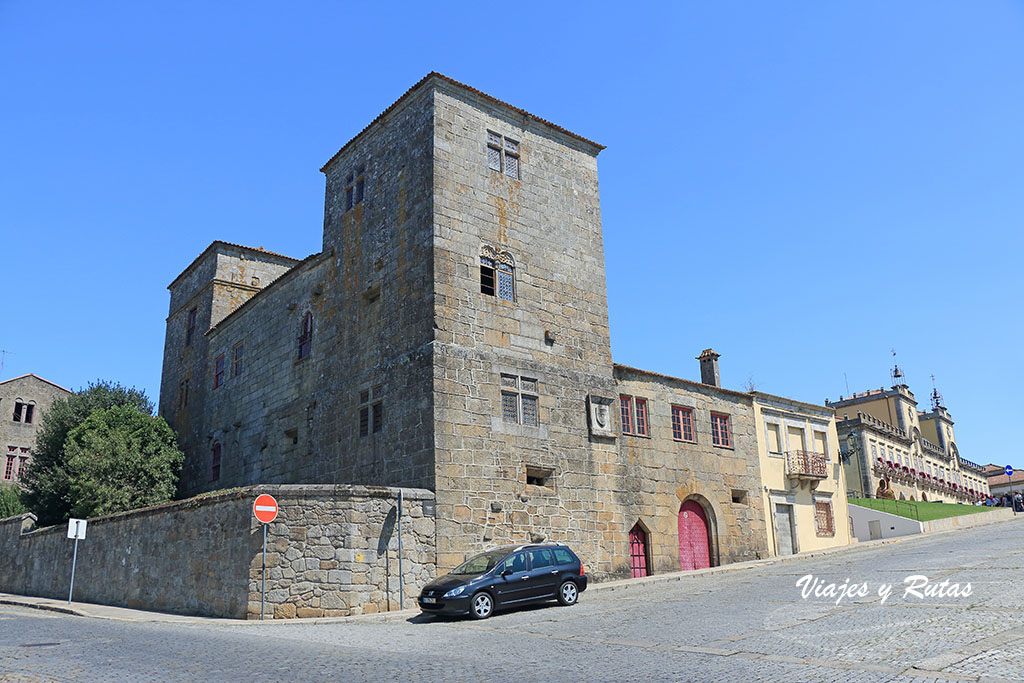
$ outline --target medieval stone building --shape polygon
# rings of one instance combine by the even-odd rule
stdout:
[[[27,374],[0,382],[0,448],[0,483],[19,481],[31,461],[31,453],[42,417],[54,401],[68,396],[73,392],[33,374]]]
[[[721,389],[715,377],[699,384],[613,364],[610,347],[597,167],[601,145],[434,72],[411,88],[325,163],[326,193],[322,251],[301,261],[253,248],[215,241],[172,282],[159,410],[177,432],[187,458],[180,487],[183,495],[247,484],[350,483],[424,488],[435,492],[437,569],[460,563],[469,552],[503,542],[547,539],[571,543],[598,577],[705,566],[768,555],[751,395]]]

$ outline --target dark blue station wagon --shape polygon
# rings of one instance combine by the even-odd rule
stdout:
[[[446,575],[432,581],[425,586],[418,600],[420,608],[427,613],[468,614],[478,620],[491,616],[495,609],[554,599],[566,606],[577,603],[579,593],[588,587],[581,560],[565,545],[552,543],[497,547],[472,557]]]

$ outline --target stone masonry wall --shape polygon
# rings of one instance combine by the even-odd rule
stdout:
[[[592,439],[587,428],[587,395],[593,391],[613,392],[596,158],[599,148],[463,89],[440,84],[435,91],[434,248],[435,291],[434,412],[439,569],[449,569],[471,553],[499,543],[542,540],[570,542],[595,577],[615,570],[608,533],[619,512],[605,503],[607,489],[619,484],[606,479],[605,466],[618,458],[613,441]],[[505,422],[502,411],[502,374],[537,380],[538,414],[537,425]],[[490,251],[506,252],[514,263],[515,301],[481,293],[480,258]],[[488,167],[488,130],[518,142],[519,178],[514,178]],[[548,473],[543,486],[527,481],[527,468]]]
[[[343,616],[398,608],[397,488],[348,486],[261,486],[218,493],[159,506],[90,520],[86,539],[79,542],[74,600],[176,613],[239,618],[259,618],[263,530],[252,514],[252,502],[259,493],[273,494],[281,506],[278,518],[268,529],[267,617]],[[67,599],[73,546],[63,525],[34,530],[34,516],[24,515],[0,520],[0,592]],[[407,607],[434,572],[433,493],[404,488],[403,563]]]
[[[712,566],[768,557],[758,450],[752,402],[749,396],[703,384],[616,366],[618,390],[621,394],[647,399],[650,437],[622,435],[619,441],[628,495],[621,497],[621,504],[629,509],[631,518],[643,520],[649,531],[650,554],[655,571],[679,570],[678,515],[681,502],[692,499],[703,505],[713,529],[710,549]],[[692,408],[696,444],[673,440],[671,405]],[[732,442],[730,448],[712,444],[710,415],[712,411],[730,416]],[[742,491],[745,495],[744,502],[733,502],[732,491]]]

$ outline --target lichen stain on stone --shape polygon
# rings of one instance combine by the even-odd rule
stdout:
[[[493,172],[490,177],[490,182],[493,192],[488,195],[488,202],[494,206],[497,216],[498,227],[497,242],[507,245],[509,241],[510,216],[518,218],[520,214],[520,196],[521,182]]]

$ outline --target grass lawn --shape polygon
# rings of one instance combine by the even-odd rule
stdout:
[[[898,501],[883,499],[850,498],[849,503],[878,510],[903,517],[920,521],[927,521],[967,514],[977,513],[991,510],[991,507],[931,502]]]

